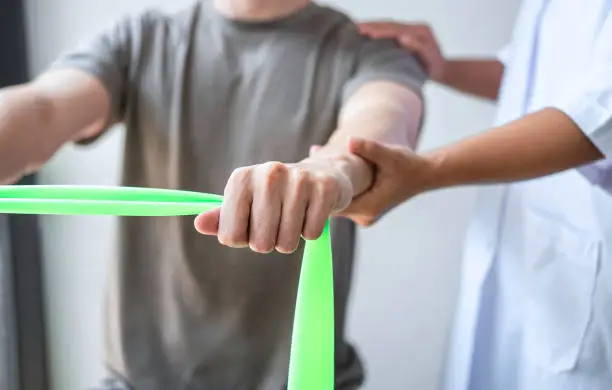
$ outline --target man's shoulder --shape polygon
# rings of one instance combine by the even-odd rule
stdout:
[[[351,16],[342,10],[331,6],[317,4],[319,14],[335,27],[334,31],[343,35],[343,36],[356,42],[360,40],[360,35],[356,23]]]
[[[399,46],[395,40],[391,39],[373,39],[361,34],[356,20],[343,10],[334,7],[323,5],[318,5],[320,12],[327,17],[328,20],[333,22],[335,27],[332,31],[336,35],[352,50],[356,53],[366,52],[366,53],[389,50],[398,52],[398,54],[403,54],[408,57],[412,56]]]

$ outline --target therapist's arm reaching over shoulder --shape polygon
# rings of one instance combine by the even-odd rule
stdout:
[[[531,179],[575,168],[603,158],[603,152],[612,152],[612,145],[609,141],[596,145],[567,113],[555,108],[548,108],[524,117],[508,124],[431,152],[418,155],[407,149],[361,139],[352,139],[348,149],[377,166],[377,176],[374,185],[369,192],[356,199],[343,213],[363,226],[370,225],[384,212],[414,196],[427,191],[448,187],[475,184],[499,183]]]
[[[490,100],[497,100],[504,69],[503,63],[493,58],[489,59],[448,59],[443,55],[435,35],[429,26],[416,24],[405,24],[393,22],[377,21],[360,24],[360,29],[363,34],[375,39],[394,39],[407,50],[415,54],[426,68],[429,77],[433,80],[456,90]]]
[[[420,96],[411,89],[393,82],[373,81],[362,85],[343,105],[337,129],[328,142],[307,158],[297,163],[289,164],[275,162],[240,168],[233,173],[227,184],[222,208],[200,215],[195,221],[196,229],[204,234],[217,235],[220,242],[231,247],[250,246],[252,250],[265,253],[275,249],[284,253],[293,252],[298,246],[301,234],[309,240],[320,236],[331,211],[344,209],[353,198],[366,191],[372,185],[373,175],[371,165],[346,149],[346,142],[351,135],[409,147],[415,142],[419,128],[422,106]]]

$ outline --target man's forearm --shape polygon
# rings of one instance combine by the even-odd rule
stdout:
[[[346,148],[346,143],[349,137],[360,137],[393,144],[414,148],[418,138],[422,112],[422,104],[419,97],[415,93],[400,86],[381,82],[364,87],[343,109],[339,122],[339,127],[327,143],[313,156],[308,159],[324,159],[348,176],[353,184],[354,196],[358,196],[369,188],[373,179],[373,174],[371,165],[361,158],[348,152]]]
[[[562,112],[555,109],[545,109],[505,125],[475,136],[450,146],[436,150],[425,155],[428,162],[428,172],[424,172],[422,179],[427,190],[453,186],[518,181],[540,177],[578,167],[598,160],[604,157],[601,153],[572,120]]]
[[[34,169],[59,147],[59,140],[54,139],[53,132],[45,131],[52,120],[52,104],[30,92],[27,86],[0,89],[0,182],[9,181],[24,173]]]
[[[37,169],[50,158],[64,143],[84,137],[92,137],[104,128],[109,110],[109,96],[101,82],[91,75],[75,70],[63,70],[45,73],[31,83],[9,88],[0,89],[0,182],[5,182]]]
[[[490,100],[497,100],[504,70],[503,64],[496,60],[455,59],[457,60],[450,60],[446,63],[442,77],[441,83],[456,90]]]

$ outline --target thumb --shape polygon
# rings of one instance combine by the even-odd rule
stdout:
[[[194,226],[196,230],[201,234],[206,235],[217,235],[219,226],[221,208],[216,208],[216,209],[203,213],[197,216],[194,222]]]
[[[363,158],[377,165],[384,165],[384,163],[388,158],[391,151],[389,148],[378,142],[359,138],[350,138],[348,148],[350,152]]]

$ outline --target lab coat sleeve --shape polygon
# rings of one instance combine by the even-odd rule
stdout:
[[[559,97],[558,101],[553,102],[552,107],[561,110],[574,120],[584,133],[607,158],[612,157],[612,12],[607,15],[596,40],[589,70],[577,85],[569,86],[567,94]]]

